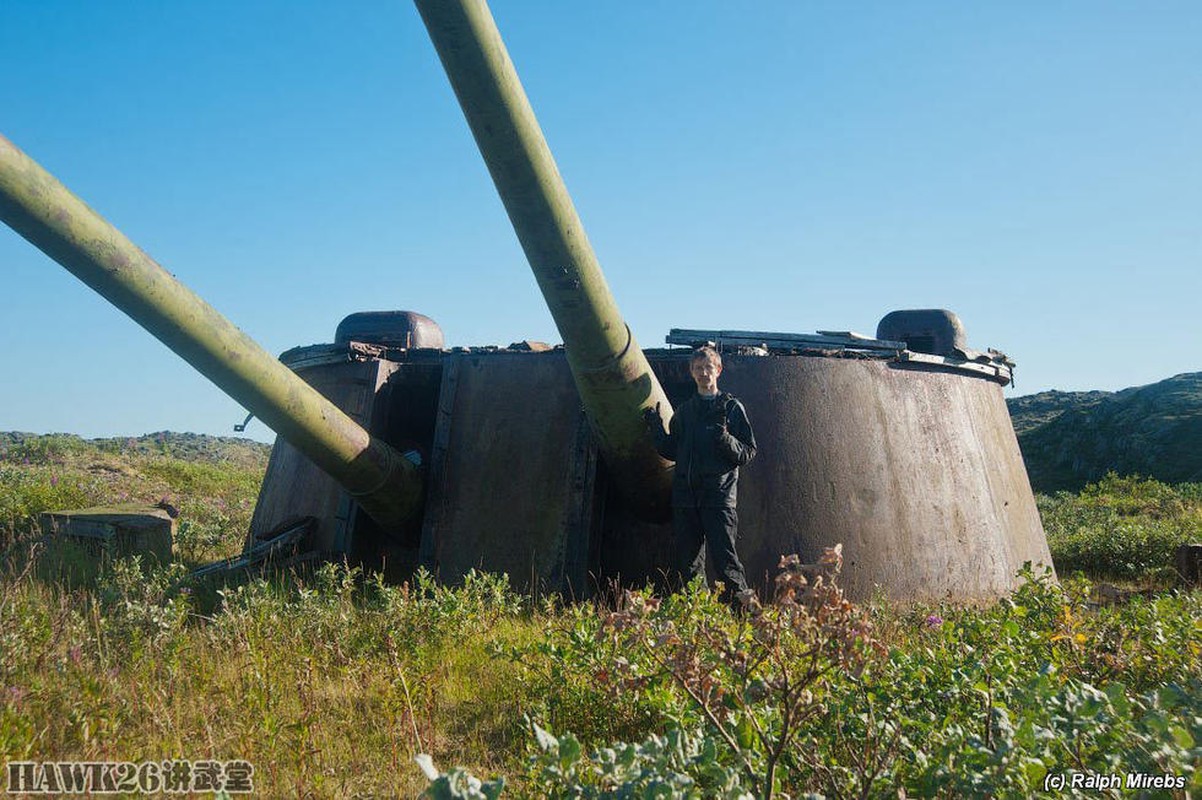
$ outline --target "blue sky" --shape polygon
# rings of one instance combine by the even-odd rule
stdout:
[[[881,316],[896,308],[947,307],[961,314],[974,347],[1003,349],[1019,362],[1015,395],[1047,389],[1119,389],[1202,368],[1202,102],[1202,4],[1194,2],[779,2],[496,2],[495,16],[620,306],[643,345],[658,346],[671,326],[776,330],[852,329],[871,334]],[[435,317],[452,345],[504,344],[526,338],[559,339],[415,9],[404,2],[7,2],[0,7],[0,131],[271,352],[331,339],[337,322],[351,311],[406,307]],[[0,429],[124,436],[165,429],[228,434],[244,412],[166,348],[10,230],[0,226]]]

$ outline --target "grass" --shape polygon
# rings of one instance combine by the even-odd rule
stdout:
[[[0,760],[245,759],[256,765],[256,786],[264,796],[352,797],[415,796],[428,786],[413,757],[428,752],[439,766],[466,765],[479,776],[505,775],[512,796],[572,795],[617,779],[618,766],[597,766],[597,747],[625,754],[631,787],[648,775],[741,783],[765,755],[752,739],[732,738],[748,752],[733,752],[689,697],[688,683],[619,634],[613,608],[520,598],[500,578],[474,574],[459,588],[440,587],[423,575],[399,587],[339,566],[176,591],[177,578],[191,565],[238,551],[263,466],[188,460],[143,448],[115,452],[69,442],[0,454]],[[1038,498],[1062,585],[1032,575],[1027,585],[992,608],[866,606],[874,648],[855,669],[836,668],[808,689],[821,710],[782,754],[779,788],[796,796],[811,790],[838,796],[1025,796],[1049,770],[1146,766],[1188,776],[1196,793],[1202,782],[1202,593],[1171,589],[1166,559],[1177,542],[1198,538],[1202,487],[1110,477],[1080,492]],[[108,502],[121,495],[146,504],[167,497],[181,508],[181,563],[160,569],[68,548],[30,553],[35,515],[45,509]],[[640,622],[648,631],[687,630],[716,642],[747,629],[710,596],[699,591],[665,603]],[[732,708],[732,724],[780,725],[780,709],[755,689],[754,674],[727,671],[716,651],[703,649],[691,655],[715,666],[706,674],[747,701]],[[1097,606],[1090,594],[1090,579],[1119,579],[1159,589],[1116,606]],[[685,762],[649,744],[655,736],[675,736]],[[861,761],[875,746],[886,762],[870,768]],[[534,737],[528,719],[558,734]]]
[[[255,581],[226,591],[217,614],[198,616],[186,594],[166,597],[167,571],[147,578],[133,562],[115,562],[95,591],[70,590],[26,576],[4,582],[0,603],[0,690],[7,692],[0,716],[0,760],[53,759],[142,761],[178,757],[250,760],[262,771],[260,784],[285,794],[415,796],[423,785],[412,758],[424,750],[487,769],[503,767],[497,756],[520,748],[522,692],[515,690],[516,665],[490,659],[489,648],[524,646],[540,633],[534,617],[486,611],[468,589],[451,595],[431,587],[410,594],[405,587],[356,586],[358,575],[331,566],[310,577]]]

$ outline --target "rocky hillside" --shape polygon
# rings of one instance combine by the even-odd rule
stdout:
[[[1202,482],[1202,372],[1182,374],[1150,385],[1125,389],[1118,392],[1046,392],[1007,400],[1032,484],[1036,491],[1077,490],[1113,471],[1121,475],[1138,474],[1169,482]]]
[[[1113,397],[1115,393],[1102,391],[1066,392],[1053,390],[1009,399],[1007,403],[1016,433],[1020,435],[1037,428],[1057,418],[1065,411],[1089,408],[1106,399]]]

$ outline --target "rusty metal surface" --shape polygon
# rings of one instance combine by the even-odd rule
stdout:
[[[208,576],[223,574],[229,575],[240,570],[270,563],[278,565],[293,558],[306,549],[305,545],[318,522],[316,518],[310,516],[297,518],[248,541],[242,553],[238,556],[206,564],[193,570],[185,580],[193,581]]]
[[[429,482],[428,510],[422,545],[423,561],[443,580],[455,581],[472,568],[508,573],[515,587],[558,589],[581,558],[579,542],[569,542],[581,520],[579,477],[573,474],[581,418],[580,401],[563,353],[497,353],[485,355],[450,355],[444,370],[444,393]],[[453,397],[446,397],[448,379],[454,381]]]
[[[665,338],[666,343],[696,347],[710,342],[720,348],[727,346],[760,346],[768,350],[792,350],[806,348],[876,351],[888,354],[906,349],[906,342],[872,338],[851,332],[821,332],[814,334],[732,330],[681,329],[673,328]]]
[[[258,539],[277,527],[298,517],[313,516],[316,520],[311,539],[316,549],[325,552],[347,553],[350,548],[352,500],[345,490],[301,451],[281,436],[274,445],[252,518],[247,543],[247,550]],[[368,361],[329,363],[300,370],[300,377],[357,423],[369,431],[372,427],[376,393],[397,365],[390,362],[372,360]]]
[[[442,330],[432,318],[416,312],[396,310],[398,311],[385,311],[357,312],[346,316],[336,328],[335,344],[356,342],[408,349],[442,349],[445,343]]]
[[[852,332],[821,331],[816,334],[807,334],[720,330],[672,329],[665,340],[668,344],[699,346],[709,343],[716,346],[720,351],[754,355],[782,354],[886,359],[902,362],[917,368],[934,367],[986,376],[1004,386],[1012,383],[1015,363],[1002,353],[992,349],[982,353],[963,346],[963,326],[953,312],[943,311],[890,312],[882,323],[895,318],[901,321],[891,327],[896,330],[905,320],[917,319],[916,325],[927,325],[914,337],[920,350],[907,349],[906,341],[874,339]],[[946,346],[947,355],[931,355],[932,349]]]
[[[956,357],[940,356],[904,351],[898,355],[896,360],[901,365],[918,368],[931,368],[979,374],[1004,386],[1013,383],[1013,364],[988,359],[972,360]]]
[[[1007,592],[1024,561],[1052,564],[1046,541],[1000,387],[989,380],[956,373],[899,369],[883,361],[789,356],[727,356],[719,386],[742,399],[761,445],[756,459],[742,471],[739,491],[740,553],[752,581],[764,586],[782,554],[796,553],[811,561],[825,546],[844,543],[844,584],[853,597],[868,598],[878,586],[897,599],[988,598]],[[621,540],[620,547],[608,546],[603,570],[634,578],[654,576],[670,539],[669,527],[623,522],[606,533]],[[652,362],[670,394],[687,373],[682,358],[653,358]]]
[[[902,340],[911,351],[935,355],[952,355],[967,348],[967,339],[965,329],[957,314],[948,310],[940,309],[909,309],[893,311],[885,315],[877,325],[877,338]]]

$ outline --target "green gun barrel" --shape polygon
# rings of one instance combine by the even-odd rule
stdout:
[[[419,469],[382,441],[375,438],[175,278],[6,138],[0,135],[0,219],[119,308],[306,455],[342,485],[386,531],[393,531],[420,507],[423,480]]]
[[[613,479],[639,516],[662,520],[667,514],[672,466],[656,454],[641,416],[644,409],[660,406],[666,423],[672,414],[669,401],[619,311],[486,3],[481,0],[414,0],[419,10],[564,342],[572,374]]]

